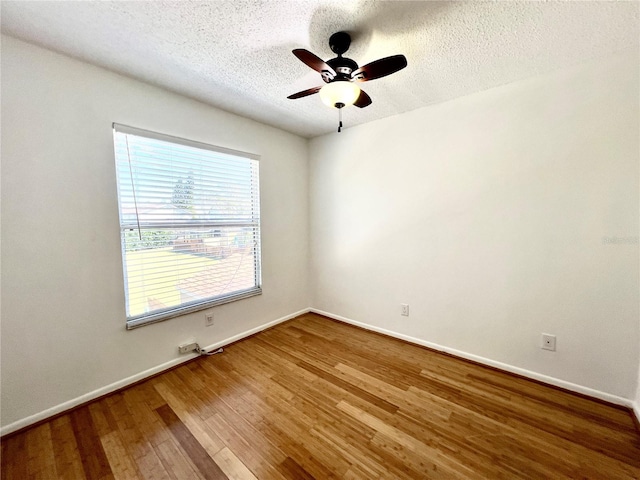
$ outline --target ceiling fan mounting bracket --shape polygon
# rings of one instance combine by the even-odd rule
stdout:
[[[332,51],[339,56],[340,56],[348,50],[351,42],[351,38],[349,34],[345,32],[338,32],[331,35],[329,40],[329,44]]]

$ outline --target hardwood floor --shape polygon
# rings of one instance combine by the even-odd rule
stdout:
[[[116,394],[107,397],[2,441],[2,478],[6,480],[35,478],[102,479],[299,479],[504,478],[640,478],[640,438],[629,412],[318,316],[308,314],[227,347],[223,354],[199,359]]]

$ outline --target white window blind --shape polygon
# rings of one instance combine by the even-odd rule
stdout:
[[[259,161],[255,155],[234,151],[120,125],[114,123],[114,137],[126,306],[127,328],[132,328],[208,307],[261,293],[260,256]]]

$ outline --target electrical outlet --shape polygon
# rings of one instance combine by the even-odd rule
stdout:
[[[213,313],[207,313],[205,316],[205,326],[212,326],[214,323],[214,317]]]
[[[546,350],[555,351],[556,351],[556,335],[546,334],[542,333],[542,343],[541,348]]]
[[[401,315],[404,316],[409,316],[409,305],[407,304],[401,304]]]
[[[179,345],[178,348],[179,353],[182,354],[188,353],[197,349],[197,343],[195,342],[189,342],[191,343],[187,343]]]

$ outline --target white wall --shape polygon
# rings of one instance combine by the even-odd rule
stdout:
[[[179,360],[175,345],[190,338],[209,346],[311,307],[442,346],[640,402],[638,368],[640,363],[638,245],[603,244],[602,238],[638,236],[638,56],[624,56],[531,79],[322,137],[312,142],[28,44],[2,36],[2,226],[1,383],[3,433]],[[262,155],[263,295],[215,308],[216,326],[205,328],[202,312],[126,332],[111,125],[113,121]],[[538,349],[541,331],[558,335],[558,352],[552,353]],[[399,316],[399,303],[410,303],[411,316]],[[306,272],[312,254],[311,276]]]
[[[24,419],[114,384],[177,359],[177,344],[192,337],[205,347],[304,309],[309,306],[307,273],[308,243],[308,144],[307,140],[19,41],[2,36],[2,379],[2,426],[22,426]],[[214,308],[215,326],[206,328],[202,312],[126,332],[112,131],[112,121],[261,155],[262,254],[263,295]]]
[[[310,200],[313,306],[320,311],[537,374],[631,400],[636,394],[639,357],[638,244],[603,244],[603,237],[638,238],[638,179],[639,173],[638,52],[627,52],[612,58],[544,75],[314,139],[310,143]],[[557,335],[557,352],[540,350],[541,332]],[[410,317],[400,317],[400,303],[410,303]]]

